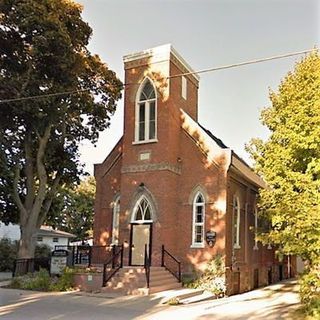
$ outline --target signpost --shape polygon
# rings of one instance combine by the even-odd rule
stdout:
[[[64,269],[67,265],[67,259],[69,252],[66,250],[54,250],[52,253],[51,263],[50,270],[51,274],[61,275],[62,274]]]

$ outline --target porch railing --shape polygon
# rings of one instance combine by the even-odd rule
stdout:
[[[170,253],[164,248],[164,245],[162,245],[162,253],[161,258],[162,256],[161,263],[162,267],[165,267],[172,275],[176,277],[179,282],[181,282],[181,262]]]
[[[103,265],[103,281],[102,286],[105,286],[106,284],[116,273],[123,265],[123,245],[119,245],[121,246],[113,246],[112,248],[112,252],[111,256],[108,261],[106,261]]]
[[[150,282],[150,269],[151,263],[148,251],[148,246],[149,245],[145,244],[145,248],[144,265],[146,277],[146,280],[147,288],[149,288]]]

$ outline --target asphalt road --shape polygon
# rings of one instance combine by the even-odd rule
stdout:
[[[288,281],[251,292],[218,300],[213,300],[189,305],[169,306],[160,304],[161,298],[157,296],[141,297],[109,297],[105,295],[97,295],[91,296],[74,293],[44,293],[0,288],[0,319],[5,320],[81,320],[135,319],[154,319],[159,320],[164,319],[203,320],[212,319],[219,320],[223,319],[228,320],[240,319],[247,320],[265,320],[286,319],[289,311],[299,306],[299,302],[296,282]]]

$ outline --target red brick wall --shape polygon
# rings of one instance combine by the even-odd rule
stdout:
[[[94,245],[109,245],[111,241],[113,202],[116,196],[120,191],[121,173],[122,161],[121,157],[122,149],[122,141],[121,139],[103,163],[95,166],[96,192],[95,201],[94,230]]]
[[[226,266],[228,271],[227,276],[229,294],[237,293],[235,290],[236,284],[231,285],[233,279],[235,279],[234,273],[240,272],[240,292],[247,291],[253,289],[255,285],[254,280],[254,272],[258,269],[258,286],[268,285],[268,270],[272,268],[272,282],[278,280],[278,261],[275,259],[274,248],[270,249],[258,242],[258,250],[254,250],[254,231],[253,229],[255,224],[254,209],[256,202],[256,196],[258,192],[258,188],[242,178],[230,169],[228,176],[227,218],[226,220],[227,228],[226,246],[227,250]],[[236,194],[239,197],[241,206],[240,233],[240,249],[233,249],[232,232],[232,224],[233,198]]]
[[[224,209],[220,210],[216,207],[217,203],[225,203],[225,197],[226,175],[220,168],[214,165],[208,165],[206,158],[192,140],[182,131],[180,137],[182,168],[182,172],[179,178],[179,193],[178,197],[179,203],[178,219],[179,223],[179,240],[177,246],[178,254],[183,263],[183,271],[188,272],[204,267],[204,263],[213,258],[218,253],[224,255],[225,251],[225,214]],[[217,237],[215,245],[212,249],[205,242],[205,249],[191,248],[192,239],[193,199],[191,196],[193,191],[197,186],[201,186],[207,194],[207,198],[205,210],[205,231],[213,231],[217,232]]]

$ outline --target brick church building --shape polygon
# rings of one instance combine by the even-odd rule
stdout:
[[[204,269],[208,261],[220,254],[225,258],[227,292],[231,294],[247,291],[259,286],[268,284],[282,278],[285,268],[275,257],[273,248],[255,241],[255,231],[258,226],[256,203],[258,189],[265,186],[261,178],[253,172],[248,165],[218,138],[198,123],[198,97],[199,77],[170,44],[124,56],[125,79],[124,124],[123,136],[103,162],[95,165],[95,176],[97,184],[94,226],[94,245],[124,244],[123,259],[124,266],[140,266],[144,264],[145,245],[147,245],[152,266],[160,266],[162,245],[181,262],[181,274],[191,274]]]

